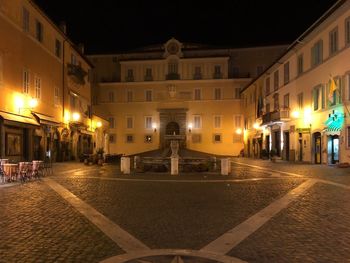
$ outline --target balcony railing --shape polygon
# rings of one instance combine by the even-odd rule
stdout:
[[[126,82],[133,82],[134,80],[134,76],[130,75],[132,76],[126,76],[125,79]]]
[[[199,80],[202,79],[202,74],[200,73],[196,73],[193,75],[193,79],[195,80]]]
[[[153,76],[151,75],[145,75],[144,77],[144,81],[153,81]]]
[[[179,80],[180,79],[180,75],[177,73],[168,73],[166,76],[166,80]]]
[[[290,117],[289,116],[289,110],[288,108],[284,108],[276,111],[270,112],[263,115],[262,116],[262,124],[266,124],[270,123],[279,122],[288,121]]]
[[[222,79],[223,78],[223,74],[221,72],[217,72],[213,74],[213,78],[216,79]]]
[[[67,71],[69,76],[71,76],[73,80],[77,83],[81,85],[84,85],[85,83],[85,77],[87,74],[87,72],[83,70],[83,68],[79,65],[71,64],[67,64],[67,67],[68,71]]]

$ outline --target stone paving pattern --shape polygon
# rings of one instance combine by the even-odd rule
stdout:
[[[19,262],[98,262],[103,259],[118,254],[124,253],[120,248],[93,225],[78,213],[53,191],[41,182],[32,182],[22,185],[0,190],[0,263]]]
[[[136,182],[112,181],[95,179],[55,179],[70,191],[102,213],[151,248],[199,249],[246,219],[303,182],[302,178],[286,180],[278,179],[254,182],[224,183],[182,183],[160,182]]]
[[[338,188],[334,186],[322,184],[316,184],[298,200],[273,218],[266,224],[232,250],[229,255],[251,262],[328,262],[350,262],[350,191]]]

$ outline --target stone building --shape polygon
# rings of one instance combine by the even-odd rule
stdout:
[[[238,155],[243,148],[243,113],[241,109],[240,90],[267,67],[285,48],[285,46],[271,46],[244,48],[215,48],[199,44],[183,43],[173,38],[163,44],[146,47],[141,49],[119,54],[99,54],[88,56],[94,65],[94,78],[96,82],[93,90],[94,104],[94,111],[108,120],[110,124],[109,135],[109,145],[111,153],[128,155],[160,149],[166,154],[171,140],[178,140],[181,147],[207,153],[221,155]]]

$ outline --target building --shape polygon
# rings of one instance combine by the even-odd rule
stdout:
[[[0,5],[0,129],[0,157],[17,161],[24,160],[43,159],[50,156],[53,161],[60,161],[76,159],[83,153],[91,153],[98,146],[104,145],[104,141],[95,136],[104,136],[103,127],[108,128],[108,122],[91,114],[91,84],[88,76],[91,69],[91,64],[83,54],[83,50],[74,45],[66,36],[64,27],[59,28],[30,0],[1,0]]]
[[[212,48],[207,46],[180,42],[173,38],[163,44],[146,47],[142,49],[120,54],[96,55],[89,56],[94,66],[94,77],[96,84],[94,91],[94,111],[109,121],[110,125],[109,134],[110,152],[114,154],[133,154],[160,149],[164,149],[164,156],[168,153],[170,140],[178,140],[181,147],[193,150],[212,154],[237,156],[243,148],[242,132],[243,128],[243,114],[241,110],[240,89],[246,85],[251,79],[261,73],[286,47],[282,46],[274,46],[243,48]]]
[[[263,149],[267,151],[275,149],[278,156],[286,160],[305,161],[317,164],[332,164],[350,162],[350,122],[349,118],[350,86],[350,18],[350,1],[339,1],[289,46],[287,50],[259,76],[251,81],[241,92],[245,122],[245,132],[244,139],[246,156],[260,157]]]

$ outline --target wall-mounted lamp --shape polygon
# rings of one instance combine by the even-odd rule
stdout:
[[[22,113],[21,112],[21,110],[32,110],[36,107],[38,106],[38,100],[35,98],[24,98],[21,96],[16,96],[15,99],[14,104],[15,102],[15,106],[18,110],[18,114]]]
[[[99,120],[96,124],[97,129],[98,128],[102,127],[102,124]]]
[[[189,123],[188,126],[188,132],[191,133],[192,129],[192,123]]]
[[[156,132],[157,132],[157,125],[154,123],[153,122],[152,127],[153,131]]]
[[[300,116],[300,112],[298,110],[294,110],[292,113],[292,117],[295,119],[298,119]]]
[[[81,116],[80,117],[80,113],[76,112],[75,111],[72,115],[73,122],[74,121],[79,121]]]
[[[242,134],[242,130],[243,129],[240,128],[236,129],[236,134],[238,134],[238,135]]]
[[[254,129],[259,129],[260,127],[261,126],[257,123],[254,123],[253,126]]]

